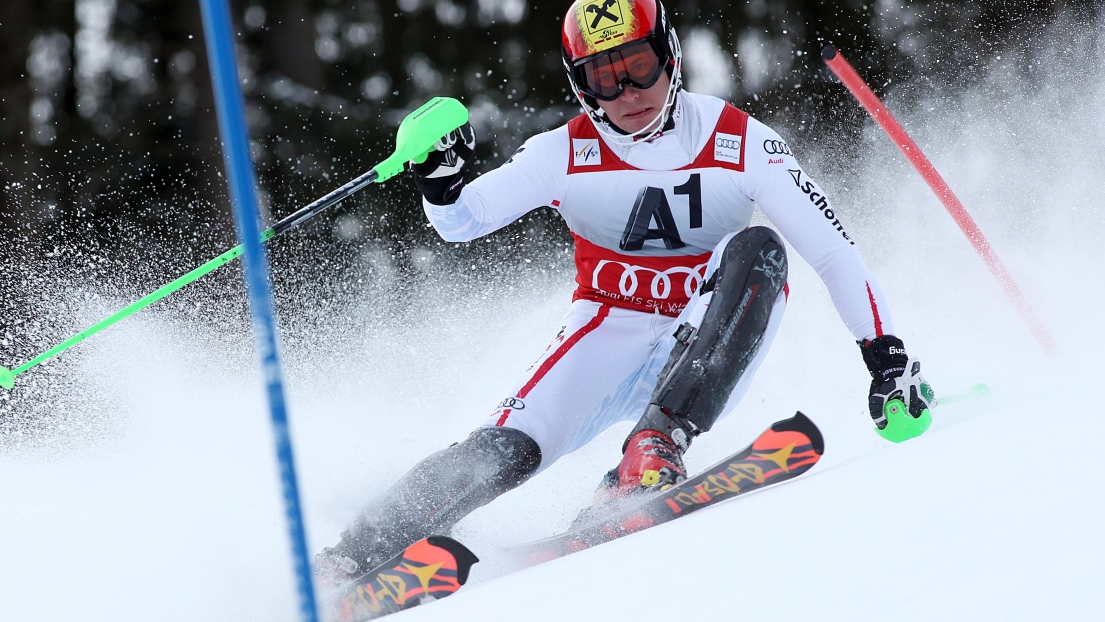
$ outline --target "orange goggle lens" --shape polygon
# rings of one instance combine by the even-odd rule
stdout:
[[[659,78],[662,68],[660,60],[652,46],[646,41],[640,41],[599,56],[591,58],[582,63],[583,76],[582,93],[600,100],[611,101],[618,98],[626,85],[641,89],[647,89],[654,85]]]

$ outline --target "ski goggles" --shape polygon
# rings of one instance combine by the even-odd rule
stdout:
[[[657,82],[663,70],[660,57],[649,40],[643,39],[602,54],[585,59],[574,67],[580,92],[601,101],[613,101],[619,97],[627,84],[641,90],[650,88]]]

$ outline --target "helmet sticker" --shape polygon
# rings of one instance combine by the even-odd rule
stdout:
[[[626,37],[635,34],[638,27],[638,19],[634,12],[632,2],[628,0],[594,0],[589,2],[581,2],[576,5],[576,17],[587,55],[595,54],[612,48],[636,37]]]

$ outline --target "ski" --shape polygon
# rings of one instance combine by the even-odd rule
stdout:
[[[776,422],[766,430],[750,445],[699,474],[663,491],[650,494],[638,503],[556,536],[508,548],[508,555],[521,565],[534,565],[613,540],[686,515],[717,503],[798,477],[816,464],[824,452],[824,440],[817,426],[799,411],[794,417]]]
[[[342,622],[363,622],[451,595],[466,583],[472,565],[479,561],[475,555],[460,543],[448,537],[432,536],[414,543],[393,558],[344,587],[336,597],[332,619]]]

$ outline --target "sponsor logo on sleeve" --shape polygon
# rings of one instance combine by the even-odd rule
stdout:
[[[572,138],[573,158],[573,162],[574,166],[594,166],[601,165],[601,153],[597,138],[582,139]]]
[[[729,134],[719,132],[715,135],[714,144],[714,158],[719,161],[724,161],[739,165],[741,164],[741,158],[742,136]]]
[[[764,141],[763,146],[765,153],[769,155],[792,155],[788,145],[784,141],[778,140],[769,140]]]
[[[827,197],[823,194],[822,190],[811,180],[806,177],[801,169],[788,169],[788,172],[796,185],[802,192],[808,196],[810,202],[817,208],[836,230],[840,232],[843,238],[848,241],[851,246],[855,244],[848,235],[829,204]]]
[[[766,155],[773,156],[780,156],[778,157],[769,157],[768,164],[771,165],[784,163],[784,158],[781,156],[792,156],[789,146],[783,140],[774,140],[768,139],[763,142],[763,148]]]

